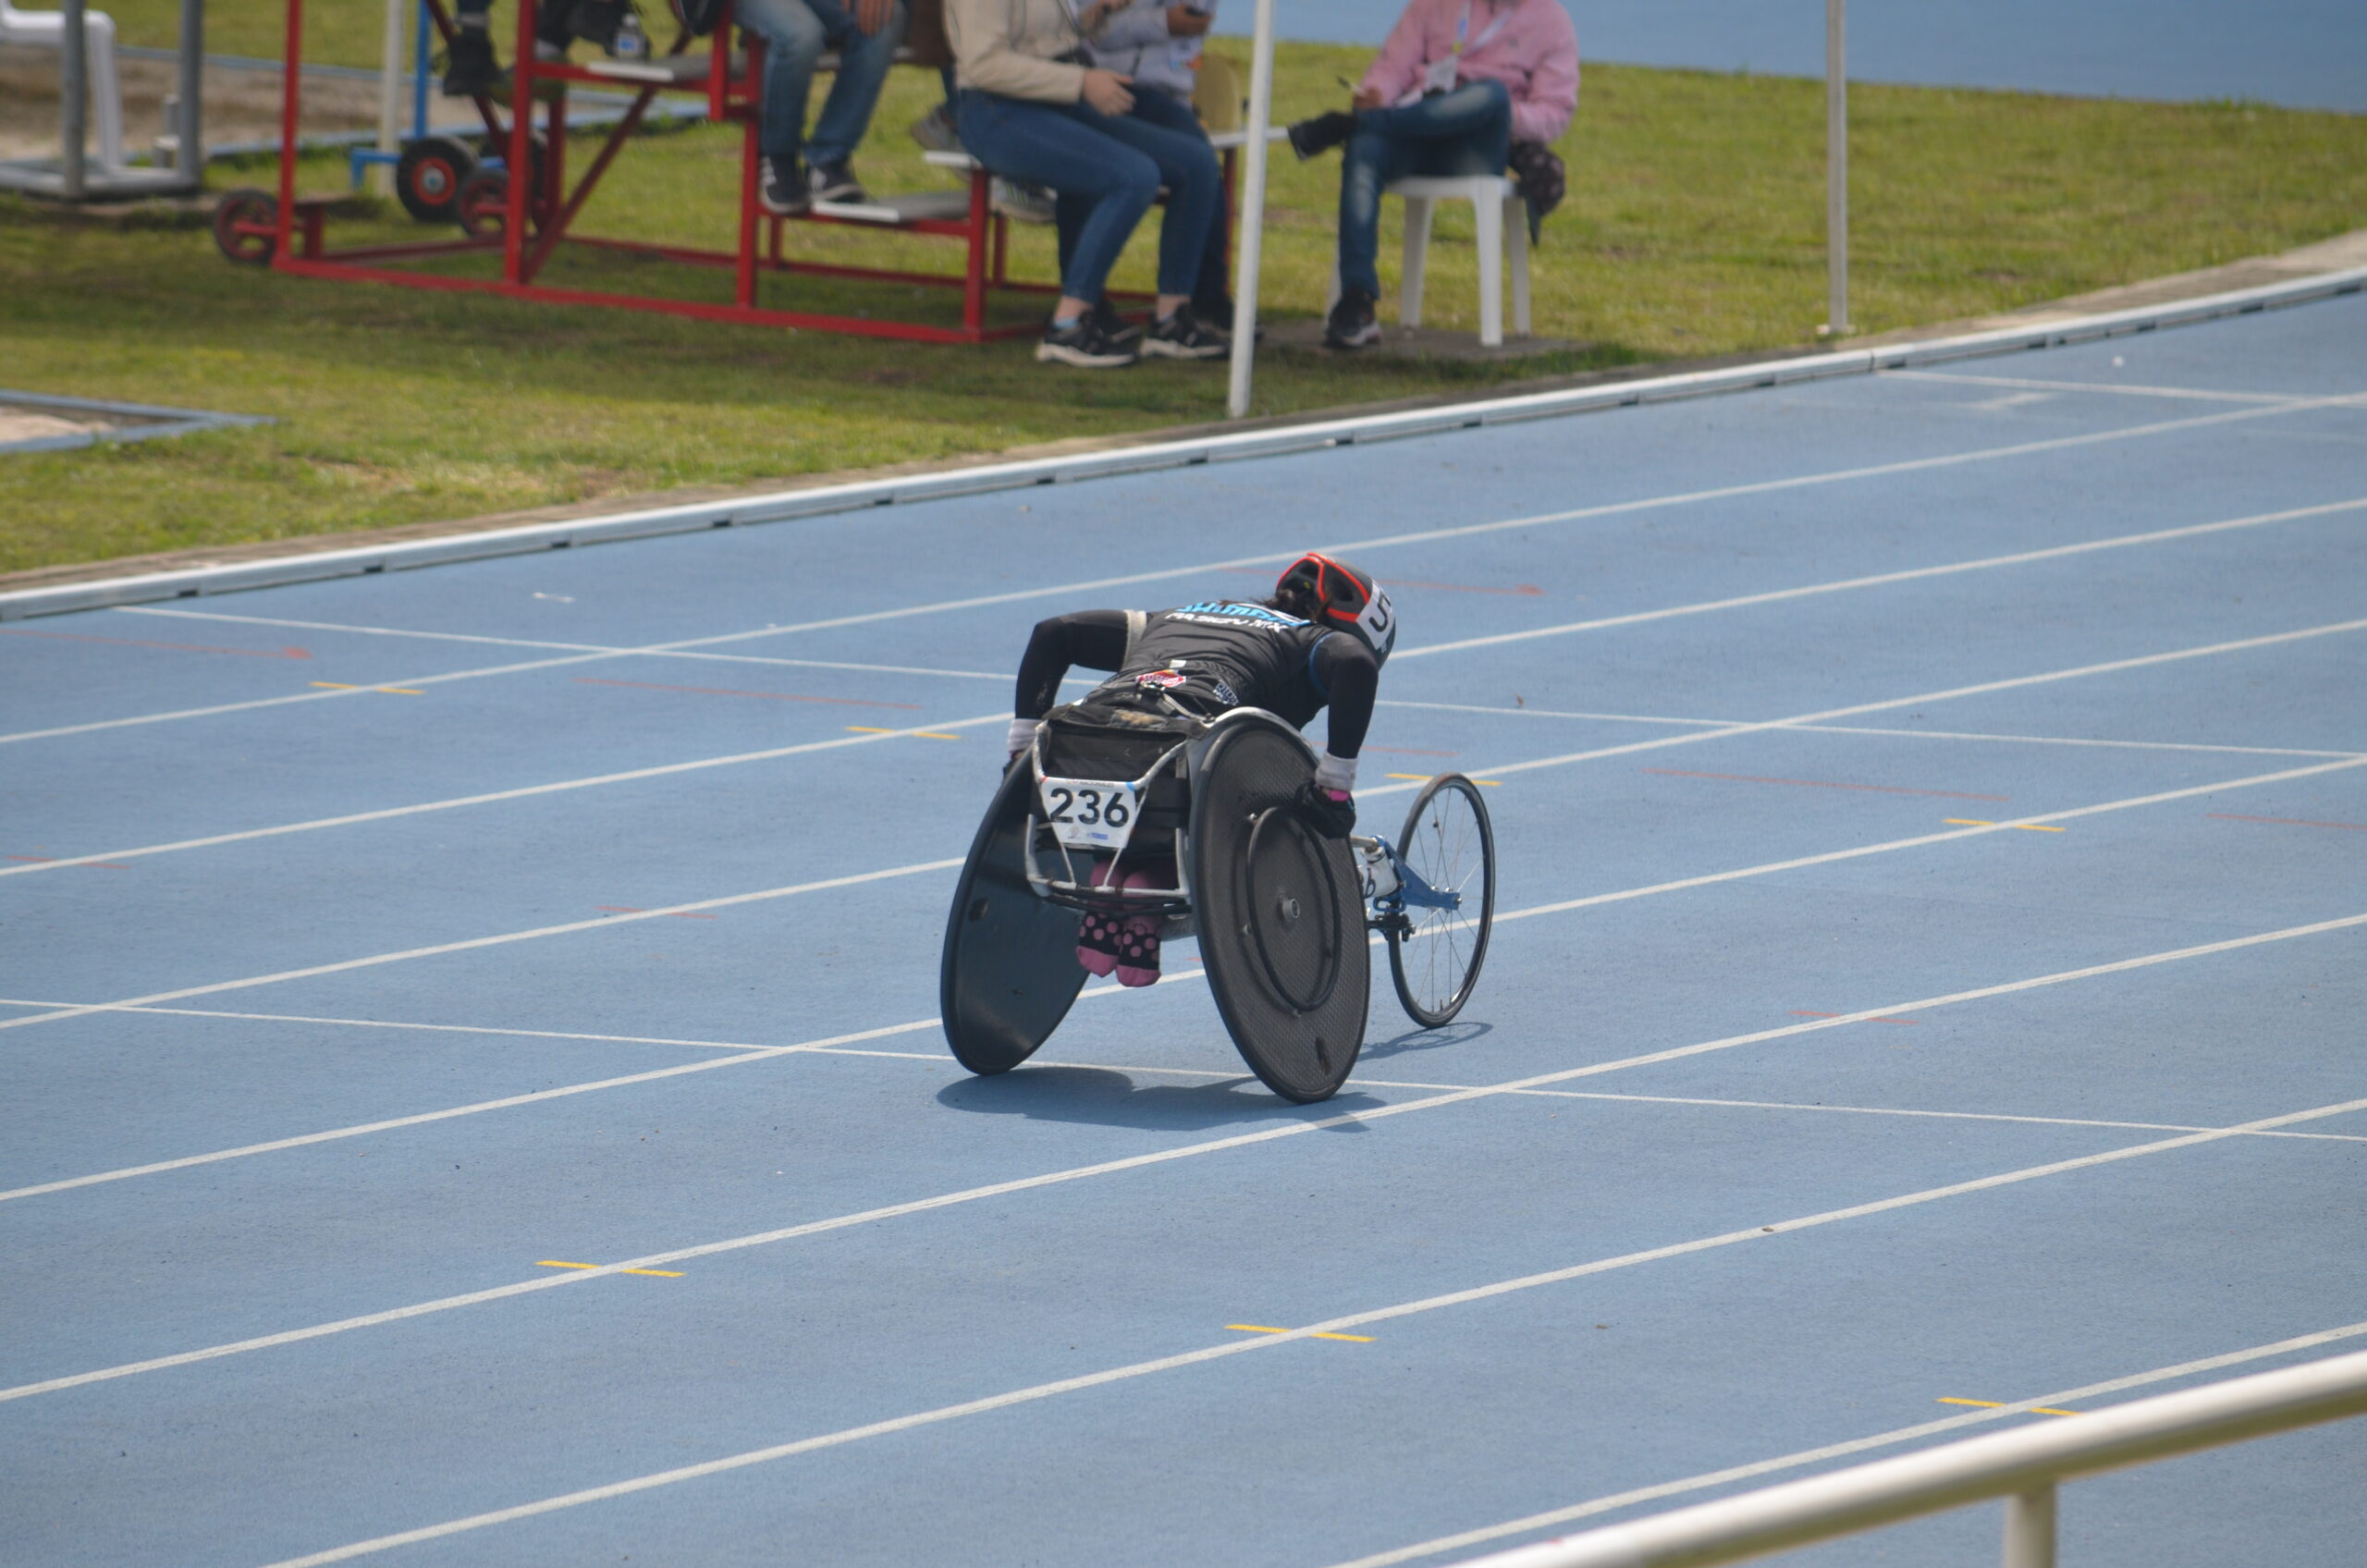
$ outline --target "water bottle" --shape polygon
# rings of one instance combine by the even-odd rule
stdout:
[[[630,61],[641,61],[648,58],[651,51],[650,43],[637,12],[628,9],[609,44],[607,52],[616,59]]]

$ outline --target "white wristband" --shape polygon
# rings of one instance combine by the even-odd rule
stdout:
[[[1355,759],[1344,759],[1326,753],[1320,760],[1315,774],[1315,783],[1320,788],[1353,792],[1357,764]]]
[[[1015,755],[1032,745],[1040,725],[1040,720],[1015,717],[1012,721],[1007,739],[1006,750],[1009,754]]]

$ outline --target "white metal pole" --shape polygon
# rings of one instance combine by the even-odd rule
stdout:
[[[1827,39],[1826,43],[1828,316],[1824,334],[1837,337],[1850,331],[1848,313],[1847,120],[1846,59],[1846,0],[1826,0]]]
[[[67,201],[81,201],[87,192],[87,167],[85,149],[88,67],[85,0],[62,0],[61,75],[61,139],[60,195]]]
[[[383,50],[376,146],[380,153],[391,155],[399,150],[400,116],[405,82],[405,46],[410,9],[415,0],[385,0]],[[389,164],[378,164],[372,166],[371,187],[379,196],[394,194],[395,171]]]
[[[1234,418],[1244,417],[1249,410],[1257,310],[1259,271],[1268,165],[1268,137],[1272,83],[1274,0],[1257,0],[1249,106],[1245,143],[1246,177],[1241,202],[1233,329],[1231,350],[1228,415]]]
[[[2056,1488],[2051,1484],[2007,1496],[2005,1500],[2005,1520],[2002,1557],[2002,1568],[2056,1568]]]
[[[181,0],[178,84],[178,97],[175,167],[193,185],[201,182],[204,167],[202,96],[203,31],[203,0]]]

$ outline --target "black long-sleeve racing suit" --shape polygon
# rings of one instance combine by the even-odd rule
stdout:
[[[1301,729],[1327,705],[1331,711],[1327,749],[1332,757],[1352,763],[1365,740],[1377,692],[1379,660],[1360,638],[1258,604],[1227,600],[1204,602],[1149,613],[1105,609],[1076,612],[1038,621],[1020,668],[1013,710],[1019,720],[1040,719],[1058,701],[1061,682],[1073,666],[1115,672],[1081,701],[1147,691],[1161,691],[1185,708],[1208,717],[1240,704],[1261,707]]]

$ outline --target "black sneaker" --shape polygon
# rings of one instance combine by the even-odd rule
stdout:
[[[1328,347],[1344,349],[1363,348],[1378,341],[1382,334],[1375,312],[1375,297],[1359,289],[1346,291],[1331,310],[1326,322],[1325,341]]]
[[[798,215],[810,210],[812,200],[805,172],[797,158],[775,159],[768,156],[761,160],[759,185],[759,202],[766,212],[777,215]]]
[[[1203,360],[1223,357],[1230,351],[1230,336],[1199,321],[1188,304],[1179,305],[1173,314],[1158,322],[1142,343],[1143,353],[1178,359]]]
[[[1200,322],[1231,337],[1235,328],[1235,303],[1229,296],[1205,300],[1192,300],[1192,310]],[[1264,325],[1255,328],[1254,341],[1260,343],[1265,341],[1267,334]]]
[[[1123,317],[1105,295],[1094,305],[1092,318],[1100,330],[1106,341],[1113,348],[1132,349],[1139,347],[1144,336],[1143,325]]]
[[[842,161],[835,164],[816,165],[811,171],[812,199],[816,201],[861,205],[869,202],[867,194],[854,175],[850,161]]]
[[[482,28],[460,27],[449,41],[441,89],[445,96],[469,98],[489,94],[506,83],[507,74],[498,65],[487,31]]]
[[[1345,143],[1355,129],[1355,117],[1351,112],[1329,111],[1311,118],[1294,123],[1287,129],[1287,137],[1298,158],[1304,161]]]
[[[1039,362],[1059,362],[1085,368],[1115,368],[1134,364],[1138,355],[1134,348],[1111,344],[1093,314],[1087,313],[1064,328],[1049,323],[1035,354]]]

